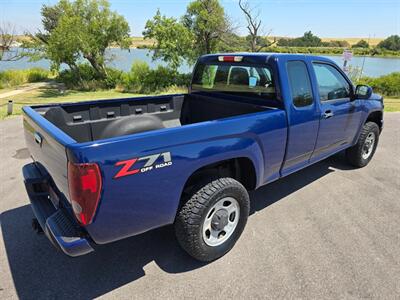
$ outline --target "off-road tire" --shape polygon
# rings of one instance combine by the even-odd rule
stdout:
[[[192,191],[192,194],[188,201],[183,205],[177,215],[175,222],[175,231],[177,239],[180,245],[189,255],[198,260],[206,262],[212,261],[221,257],[231,250],[240,236],[246,224],[249,213],[250,202],[248,192],[241,183],[231,178],[220,178],[216,179],[210,179],[198,185],[198,188]],[[203,223],[211,207],[221,199],[227,197],[231,197],[237,200],[240,208],[239,220],[232,234],[223,244],[216,246],[210,246],[205,243],[202,232],[203,228]]]
[[[380,131],[378,125],[373,122],[367,122],[363,127],[360,135],[358,140],[356,144],[346,150],[346,156],[349,163],[356,167],[360,168],[366,166],[371,160],[376,150],[378,144]],[[363,148],[367,137],[371,132],[375,134],[375,139],[372,152],[365,160],[362,155]]]

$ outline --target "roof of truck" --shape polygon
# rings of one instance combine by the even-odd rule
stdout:
[[[325,57],[321,56],[312,55],[304,54],[298,54],[280,53],[260,52],[256,53],[248,52],[238,52],[236,53],[220,53],[210,54],[204,55],[200,57],[200,60],[208,60],[216,57],[223,56],[241,56],[249,58],[253,58],[259,61],[263,61],[264,62],[272,58],[278,58],[276,59],[282,58],[286,59],[293,58],[304,59],[307,57],[308,59],[319,60],[327,61],[332,62],[331,60]]]

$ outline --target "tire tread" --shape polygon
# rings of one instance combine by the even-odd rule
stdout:
[[[346,150],[346,156],[349,163],[356,167],[360,168],[366,166],[372,158],[376,149],[378,143],[379,137],[379,128],[377,124],[373,122],[367,122],[363,127],[360,134],[358,141],[355,145]],[[367,136],[372,130],[375,134],[375,143],[373,151],[367,160],[362,158],[362,148],[364,144],[365,140]]]
[[[231,187],[242,189],[246,191],[247,199],[248,200],[247,190],[237,181],[231,178],[219,178],[211,181],[212,182],[206,181],[201,184],[202,187],[195,192],[186,203],[182,206],[180,211],[179,211],[175,221],[175,230],[178,241],[182,248],[192,256],[197,259],[203,261],[210,261],[219,257],[209,257],[208,254],[203,251],[198,241],[198,236],[202,222],[202,214],[206,210],[209,203],[214,194],[221,190]]]

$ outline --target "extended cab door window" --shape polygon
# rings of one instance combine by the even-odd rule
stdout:
[[[291,60],[286,62],[286,71],[290,89],[290,98],[285,102],[293,104],[287,106],[289,138],[287,142],[287,147],[285,159],[282,169],[282,175],[287,175],[307,165],[313,151],[318,134],[319,118],[319,114],[316,109],[316,105],[312,91],[311,81],[306,63],[299,60]]]
[[[293,105],[297,107],[302,107],[311,105],[313,102],[312,92],[310,80],[306,65],[303,61],[289,61],[287,64],[287,68],[288,76],[292,97]]]
[[[313,65],[318,85],[319,93],[321,102],[339,99],[350,98],[350,85],[338,70],[334,67],[328,64],[318,63],[314,63]]]

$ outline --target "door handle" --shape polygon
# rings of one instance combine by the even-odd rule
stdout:
[[[328,110],[323,113],[323,118],[326,119],[333,117],[334,114],[333,113],[331,110]]]

